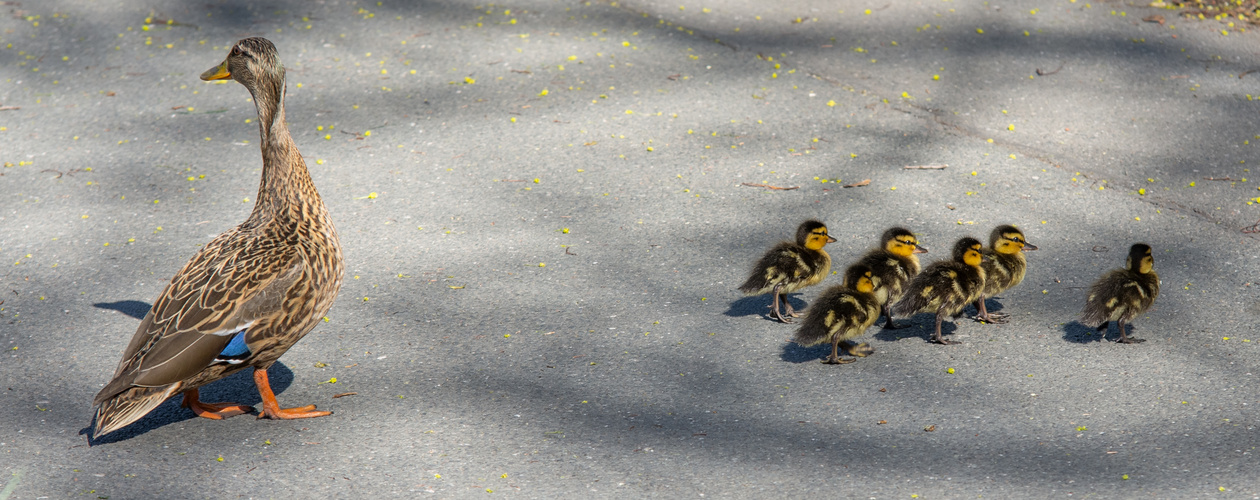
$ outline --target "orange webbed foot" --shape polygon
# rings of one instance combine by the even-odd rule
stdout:
[[[230,417],[247,413],[254,411],[253,406],[242,405],[235,403],[204,403],[199,400],[199,392],[194,388],[193,390],[185,391],[182,406],[190,409],[199,417],[220,420]]]
[[[255,382],[263,401],[262,408],[258,418],[287,419],[315,418],[331,415],[331,411],[316,411],[316,405],[311,405],[289,408],[280,408],[273,392],[270,387],[269,381],[266,370],[259,368],[254,371]]]

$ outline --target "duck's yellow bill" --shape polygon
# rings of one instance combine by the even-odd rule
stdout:
[[[228,69],[228,63],[226,59],[223,63],[206,71],[200,75],[200,78],[205,81],[221,80],[231,78],[231,75]]]

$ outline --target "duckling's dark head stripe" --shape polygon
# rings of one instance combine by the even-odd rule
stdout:
[[[812,219],[804,222],[798,227],[796,234],[796,240],[798,244],[804,244],[809,235],[814,233],[820,229],[824,232],[819,234],[825,234],[826,230],[825,224],[817,220]]]
[[[888,241],[895,239],[903,241],[907,238],[915,239],[913,233],[909,230],[903,227],[893,227],[884,232],[881,238],[881,243],[885,243]]]

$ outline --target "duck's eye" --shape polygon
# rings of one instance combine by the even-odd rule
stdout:
[[[240,50],[239,46],[234,46],[232,49],[230,54],[233,56],[240,56],[242,53],[241,48]]]

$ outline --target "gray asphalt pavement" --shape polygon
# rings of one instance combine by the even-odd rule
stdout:
[[[1259,29],[1238,19],[1188,20],[1146,4],[1079,0],[600,2],[528,0],[492,4],[458,1],[26,0],[2,3],[0,45],[0,499],[69,498],[519,497],[1136,498],[1260,498],[1257,461],[1258,239],[1242,230],[1260,219],[1260,142]],[[347,280],[327,320],[283,357],[270,373],[281,405],[317,404],[335,414],[314,420],[199,419],[172,400],[129,428],[88,443],[91,403],[153,299],[198,246],[246,218],[261,170],[254,106],[240,85],[201,82],[197,74],[222,61],[233,41],[263,35],[275,42],[288,71],[287,119],[346,246]],[[937,260],[964,234],[983,238],[999,223],[1017,223],[1036,246],[1026,281],[988,304],[1012,316],[1010,325],[985,325],[962,319],[944,331],[962,345],[929,345],[931,315],[905,319],[909,329],[867,331],[875,355],[840,367],[819,364],[830,348],[789,344],[794,327],[767,320],[769,296],[745,298],[735,290],[757,257],[807,218],[822,218],[839,241],[826,247],[840,271],[892,224],[910,227]],[[1115,345],[1076,322],[1088,285],[1139,241],[1152,244],[1164,290],[1152,309],[1131,325],[1142,345]],[[250,378],[243,373],[202,389],[204,400],[260,401]],[[823,290],[820,285],[790,298],[801,310]]]

